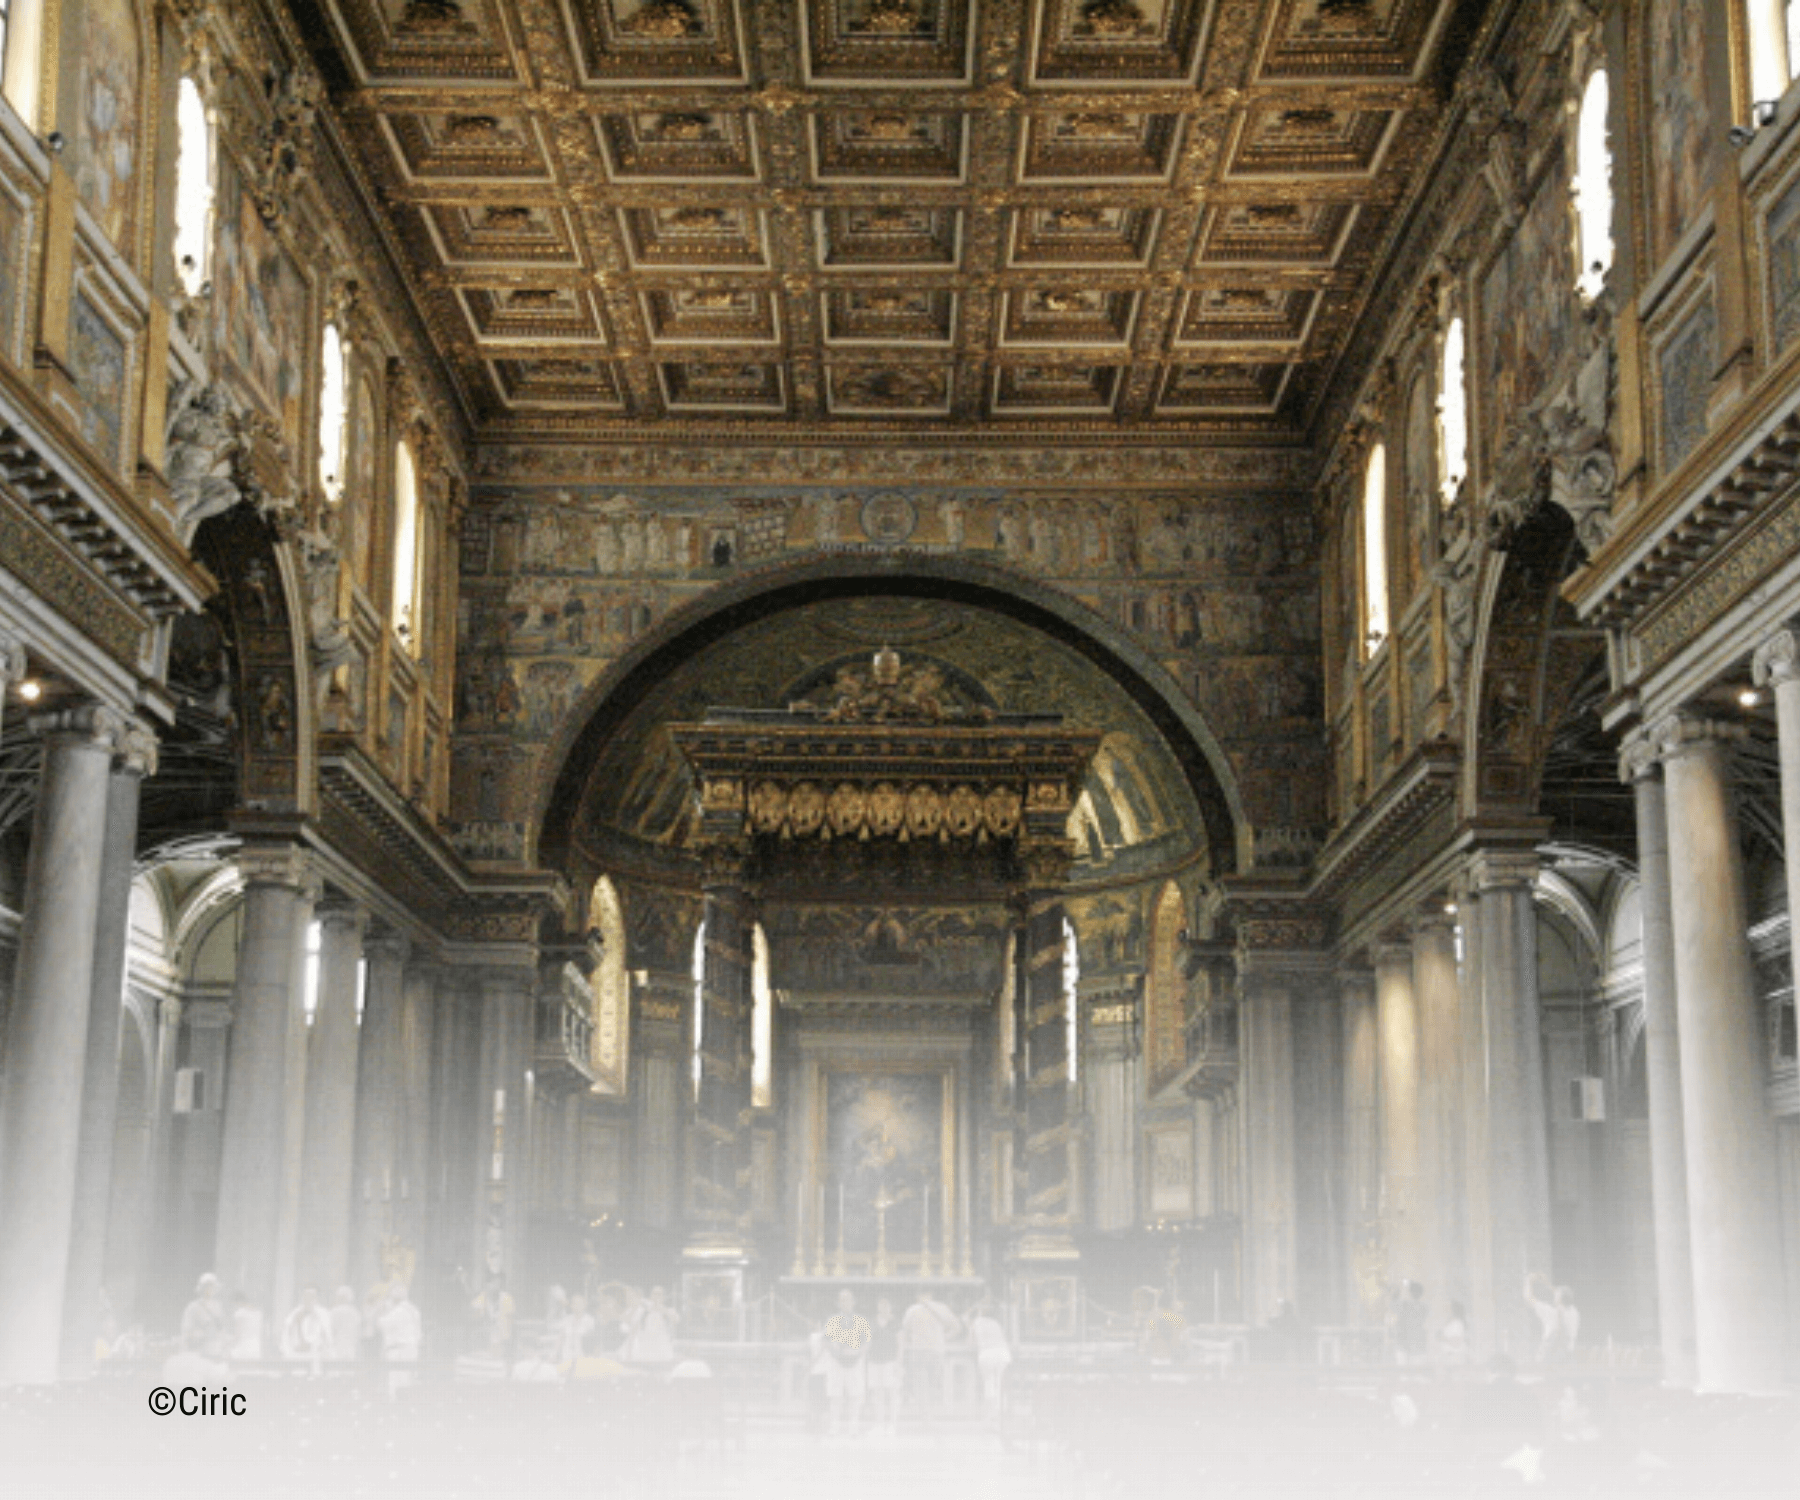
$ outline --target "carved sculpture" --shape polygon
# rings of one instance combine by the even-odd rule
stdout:
[[[271,118],[258,133],[256,152],[249,165],[248,185],[262,218],[272,225],[281,221],[301,183],[310,175],[314,124],[324,91],[318,76],[307,68],[293,68],[283,74],[270,93]]]
[[[200,525],[209,517],[224,513],[245,497],[238,468],[243,448],[243,417],[226,393],[216,386],[205,386],[187,393],[178,401],[166,435],[166,475],[176,512],[176,535],[184,545],[191,542]]]

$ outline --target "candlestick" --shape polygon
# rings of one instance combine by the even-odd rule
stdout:
[[[934,1268],[931,1249],[930,1226],[930,1214],[931,1198],[928,1179],[922,1179],[921,1190],[921,1201],[923,1213],[922,1243],[921,1252],[920,1275],[928,1277],[934,1274]]]
[[[833,1273],[842,1276],[846,1269],[845,1226],[845,1193],[843,1184],[840,1180],[838,1198],[838,1214],[836,1248],[833,1263]]]

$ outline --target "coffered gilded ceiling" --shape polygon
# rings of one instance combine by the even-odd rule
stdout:
[[[1479,0],[296,0],[346,135],[400,244],[415,296],[480,431],[492,436],[674,432],[783,425],[793,432],[928,432],[934,425],[1077,436],[1130,427],[1279,438],[1304,430],[1342,349],[1388,230],[1430,148],[1442,108],[1445,37],[1465,33]]]

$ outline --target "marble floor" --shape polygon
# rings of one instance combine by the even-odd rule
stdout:
[[[902,1420],[897,1432],[825,1436],[795,1419],[736,1404],[725,1390],[675,1389],[658,1382],[588,1388],[420,1386],[396,1402],[354,1381],[243,1380],[244,1415],[154,1417],[146,1406],[156,1376],[0,1393],[0,1493],[11,1499],[242,1496],[258,1500],[591,1495],[626,1500],[1135,1500],[1148,1496],[1420,1498],[1507,1495],[1790,1497],[1800,1492],[1800,1399],[1703,1398],[1603,1380],[1439,1383],[1373,1375],[1323,1386],[1297,1373],[1229,1382],[1105,1375],[1018,1390],[999,1429],[974,1420]]]

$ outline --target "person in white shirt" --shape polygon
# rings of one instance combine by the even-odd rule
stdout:
[[[1577,1343],[1580,1327],[1580,1314],[1571,1288],[1564,1286],[1558,1288],[1555,1295],[1555,1303],[1558,1321],[1560,1352],[1564,1358],[1573,1356]]]
[[[1561,1315],[1553,1300],[1554,1294],[1548,1281],[1540,1273],[1534,1273],[1526,1279],[1524,1295],[1527,1304],[1538,1321],[1540,1336],[1538,1356],[1540,1362],[1549,1363],[1559,1358],[1563,1351]]]
[[[310,1286],[303,1289],[301,1301],[289,1314],[283,1325],[280,1340],[281,1353],[285,1359],[309,1361],[317,1374],[317,1366],[332,1352],[332,1329],[329,1313],[319,1302],[317,1288]]]
[[[950,1309],[922,1288],[901,1320],[901,1340],[911,1400],[919,1410],[935,1413],[942,1410],[945,1396],[945,1351],[949,1336],[958,1329],[957,1319]]]
[[[528,1354],[513,1365],[510,1378],[514,1383],[531,1383],[560,1384],[563,1377],[558,1367],[558,1356],[563,1347],[563,1339],[553,1333],[540,1340],[534,1353]],[[580,1303],[583,1299],[578,1297],[573,1300]],[[565,1323],[570,1314],[564,1314]]]
[[[391,1399],[402,1388],[412,1383],[414,1370],[419,1360],[422,1337],[422,1320],[419,1310],[410,1300],[407,1286],[397,1281],[390,1289],[385,1305],[375,1322],[382,1341],[383,1357],[388,1366],[387,1390]]]
[[[231,1322],[231,1342],[228,1358],[233,1361],[260,1361],[263,1356],[263,1313],[252,1304],[243,1292],[235,1294]]]
[[[980,1304],[975,1310],[968,1324],[968,1330],[976,1352],[977,1365],[982,1382],[984,1413],[989,1421],[998,1421],[1001,1412],[1004,1378],[1012,1357],[1003,1327],[986,1304]]]
[[[350,1362],[359,1358],[363,1324],[353,1288],[342,1285],[337,1291],[329,1316],[331,1329],[331,1359],[335,1362]]]
[[[564,1368],[570,1369],[585,1356],[585,1339],[594,1330],[595,1320],[588,1312],[585,1296],[578,1294],[569,1300],[567,1309],[555,1325],[554,1339],[556,1364]],[[516,1365],[514,1379],[519,1378]]]
[[[652,1287],[648,1301],[636,1298],[626,1316],[626,1325],[629,1331],[626,1352],[627,1361],[634,1364],[664,1366],[674,1362],[673,1331],[680,1316],[666,1304],[664,1287]]]

